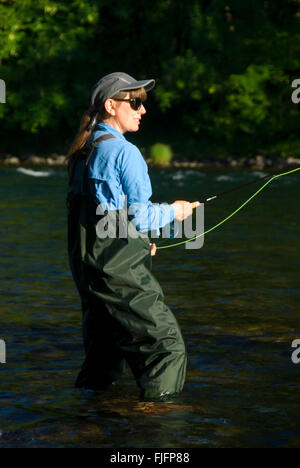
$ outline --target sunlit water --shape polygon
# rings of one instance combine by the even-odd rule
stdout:
[[[300,366],[291,362],[292,340],[300,338],[299,233],[299,175],[291,175],[272,182],[263,192],[232,219],[205,237],[203,249],[187,250],[182,246],[159,251],[153,261],[153,272],[163,287],[165,298],[179,321],[189,355],[187,378],[183,393],[175,403],[142,403],[138,401],[138,390],[128,368],[118,384],[105,394],[97,396],[74,389],[74,381],[84,357],[81,334],[81,314],[78,297],[69,271],[66,246],[65,172],[59,168],[37,177],[23,171],[1,168],[0,177],[1,235],[0,239],[1,309],[0,338],[6,341],[6,364],[0,364],[0,447],[288,447],[300,447],[299,406],[299,380]],[[197,200],[265,175],[261,173],[223,171],[209,172],[174,170],[151,170],[154,201]],[[205,208],[205,227],[210,228],[237,208],[258,188],[260,184],[250,186],[207,204]]]

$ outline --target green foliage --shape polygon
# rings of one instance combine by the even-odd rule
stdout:
[[[278,155],[283,158],[294,157],[300,157],[300,139],[291,138],[286,141],[278,142],[272,145],[271,144],[269,148],[267,148],[268,152],[271,156],[276,155]]]
[[[269,66],[261,66],[250,65],[243,74],[233,74],[229,76],[226,85],[224,104],[222,106],[222,111],[214,117],[215,128],[222,132],[229,141],[239,131],[250,135],[255,132],[255,129],[262,124],[268,117],[270,102],[267,94],[266,87],[272,73]]]
[[[150,155],[152,162],[156,165],[163,166],[168,164],[171,162],[173,154],[170,146],[162,143],[157,143],[153,145],[152,145],[150,149]]]
[[[191,0],[187,3],[180,0],[152,0],[151,5],[145,0],[112,1],[74,0],[0,0],[0,78],[5,80],[7,104],[0,104],[1,151],[18,149],[47,152],[54,150],[65,151],[75,132],[82,112],[86,109],[89,89],[104,74],[117,70],[124,71],[138,78],[155,77],[158,83],[148,102],[147,126],[156,138],[174,139],[174,145],[191,155],[190,148],[200,155],[211,140],[212,148],[223,148],[226,153],[247,154],[263,148],[274,148],[283,141],[294,141],[292,137],[298,130],[299,107],[291,102],[291,81],[299,77],[300,61],[300,5],[298,0],[281,1],[277,0],[243,2],[231,0],[229,10],[227,0]]]
[[[62,120],[68,118],[72,108],[72,101],[81,101],[75,93],[78,86],[77,78],[73,79],[72,65],[75,61],[75,56],[80,59],[79,49],[84,52],[86,42],[93,36],[94,32],[90,25],[97,22],[98,14],[97,6],[92,2],[83,2],[79,0],[72,0],[67,2],[40,0],[28,1],[14,1],[2,0],[0,4],[0,41],[2,46],[0,52],[1,68],[0,75],[7,83],[7,105],[1,109],[5,127],[13,131],[22,130],[28,134],[34,134],[45,128],[53,129],[57,133]]]

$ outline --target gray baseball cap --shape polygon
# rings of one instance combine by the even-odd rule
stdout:
[[[150,91],[155,85],[155,80],[153,79],[136,81],[134,78],[127,74],[122,72],[115,72],[101,78],[93,87],[90,92],[89,101],[90,106],[94,105],[96,98],[103,102],[107,99],[113,96],[120,91],[129,91],[134,89],[138,89],[144,87],[146,91]]]

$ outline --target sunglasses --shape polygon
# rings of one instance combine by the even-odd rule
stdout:
[[[116,101],[120,101],[129,102],[132,109],[136,111],[140,109],[140,108],[143,104],[143,102],[141,98],[136,98],[124,99],[120,99],[112,98]]]

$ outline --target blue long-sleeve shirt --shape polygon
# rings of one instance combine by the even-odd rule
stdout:
[[[97,125],[89,143],[106,134],[111,134],[114,138],[102,141],[92,152],[88,168],[88,189],[92,196],[101,204],[101,208],[105,211],[124,209],[127,203],[128,212],[137,229],[142,232],[155,231],[159,235],[159,229],[174,221],[174,208],[167,204],[151,204],[152,189],[147,165],[138,148],[127,140],[118,130],[106,124],[101,123]],[[78,161],[75,167],[72,186],[72,191],[79,193],[82,189],[82,181],[84,169],[84,161]]]

